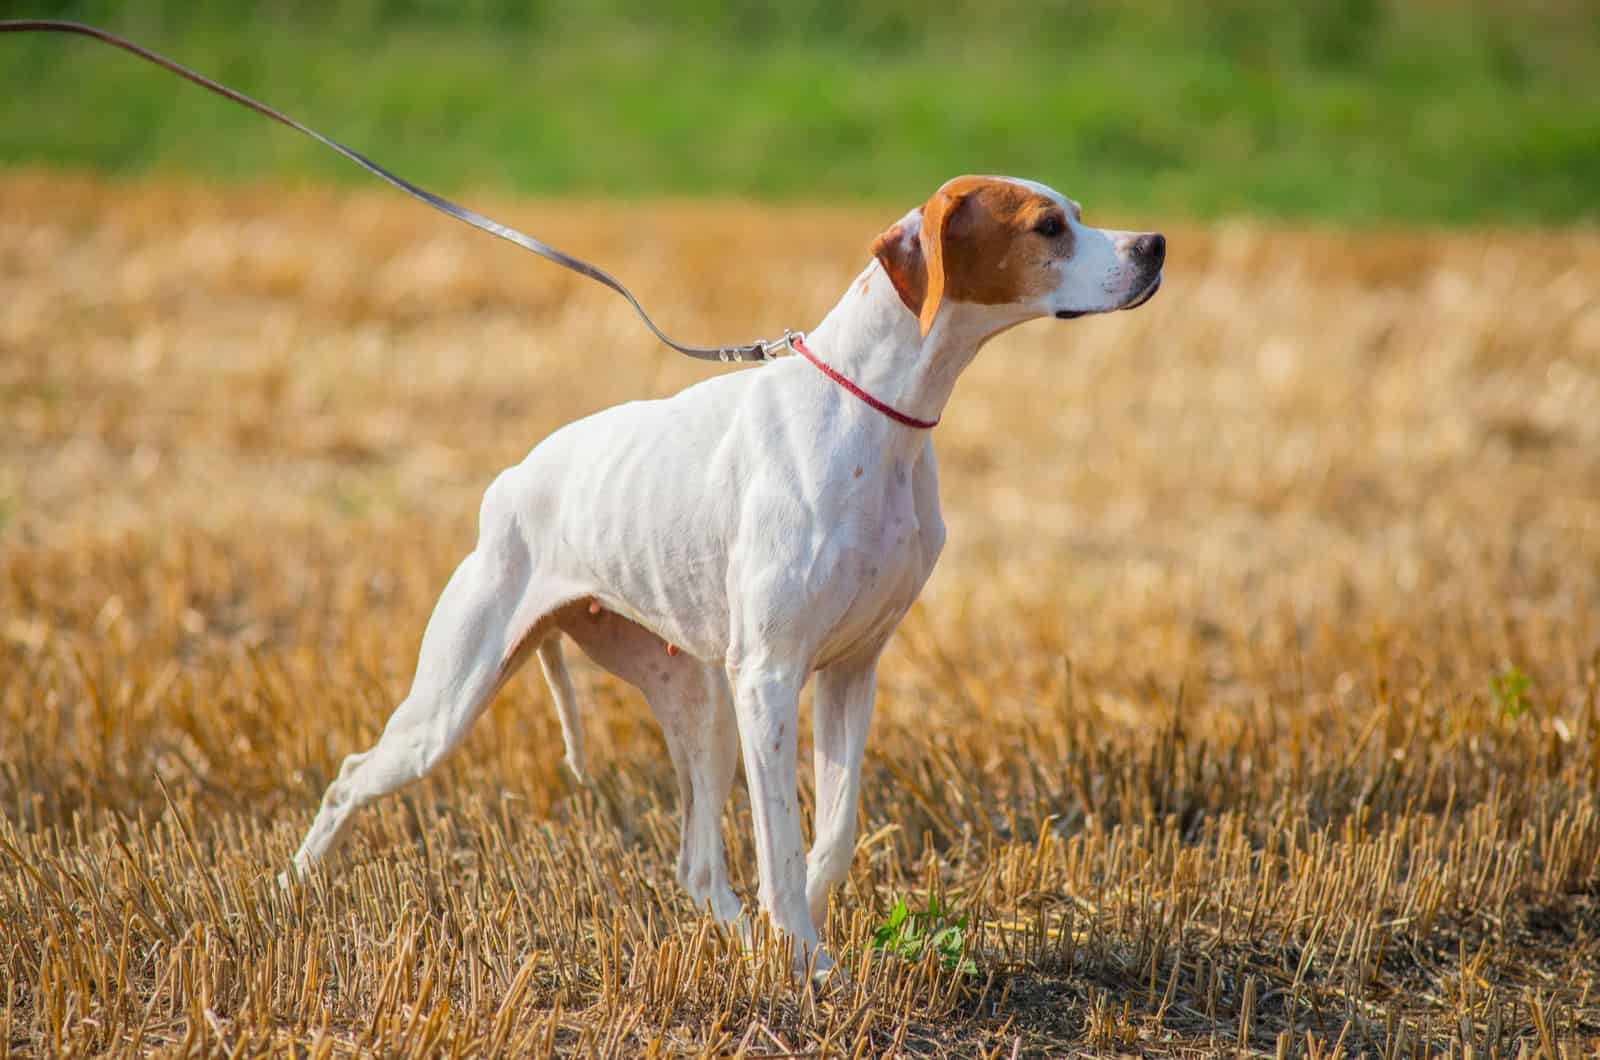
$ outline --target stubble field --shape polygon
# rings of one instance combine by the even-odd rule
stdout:
[[[990,345],[963,381],[936,437],[950,539],[940,570],[886,655],[864,777],[860,845],[826,933],[853,980],[816,994],[784,982],[782,956],[737,954],[675,887],[676,788],[661,738],[641,700],[585,665],[577,675],[596,781],[580,791],[562,774],[560,729],[538,676],[515,680],[440,774],[364,813],[345,861],[301,891],[274,885],[341,757],[369,745],[408,684],[422,627],[444,578],[473,542],[478,496],[493,474],[562,422],[616,401],[665,394],[712,371],[659,349],[607,293],[386,193],[128,184],[13,173],[0,178],[0,1053],[798,1055],[1363,1054],[1585,1055],[1600,1043],[1600,249],[1598,232],[1337,233],[1230,225],[1173,228],[1165,289],[1140,312],[1018,329]],[[814,324],[864,262],[869,239],[909,203],[874,209],[489,201],[490,212],[614,269],[690,341],[732,341]],[[966,920],[967,971],[863,950],[898,898],[923,906],[931,895]],[[749,902],[755,884],[743,786],[724,819],[734,883]]]

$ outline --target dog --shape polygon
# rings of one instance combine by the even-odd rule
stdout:
[[[830,891],[846,875],[853,855],[860,774],[881,651],[932,572],[945,542],[931,434],[961,373],[988,338],[1033,318],[1073,318],[1143,305],[1161,286],[1165,237],[1085,226],[1078,204],[1042,184],[1008,177],[953,179],[875,239],[872,260],[793,356],[755,370],[713,377],[667,398],[618,405],[558,429],[492,482],[482,499],[477,545],[452,574],[425,629],[413,684],[372,749],[346,757],[293,861],[302,877],[338,846],[357,808],[428,774],[462,741],[473,722],[531,653],[537,656],[557,708],[572,773],[585,776],[582,728],[561,642],[564,634],[598,664],[641,690],[662,727],[680,791],[682,828],[676,877],[695,902],[729,925],[751,926],[728,880],[719,821],[742,756],[752,809],[761,907],[775,929],[792,937],[797,963],[822,976],[833,964],[819,938]],[[814,672],[815,837],[804,853],[797,787],[798,696]]]

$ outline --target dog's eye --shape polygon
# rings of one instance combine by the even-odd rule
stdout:
[[[1060,236],[1065,230],[1064,221],[1058,217],[1050,217],[1039,223],[1036,227],[1036,232],[1048,238],[1054,238]]]

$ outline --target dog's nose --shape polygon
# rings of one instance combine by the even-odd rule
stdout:
[[[1166,246],[1166,241],[1163,235],[1158,233],[1150,233],[1139,236],[1134,242],[1133,247],[1136,256],[1149,262],[1156,267],[1160,267],[1164,261]]]

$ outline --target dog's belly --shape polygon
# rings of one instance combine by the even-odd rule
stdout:
[[[634,621],[676,647],[703,659],[720,659],[726,653],[729,618],[726,588],[727,554],[716,518],[683,497],[682,483],[669,483],[638,464],[612,470],[605,488],[587,490],[590,506],[566,505],[556,519],[562,528],[560,563],[576,568],[594,587],[593,595],[606,607]]]
[[[646,628],[671,644],[703,659],[722,659],[727,647],[728,611],[726,588],[729,492],[715,489],[717,433],[708,416],[686,416],[664,423],[665,402],[617,406],[569,425],[541,442],[512,473],[509,499],[537,581],[555,582]]]

